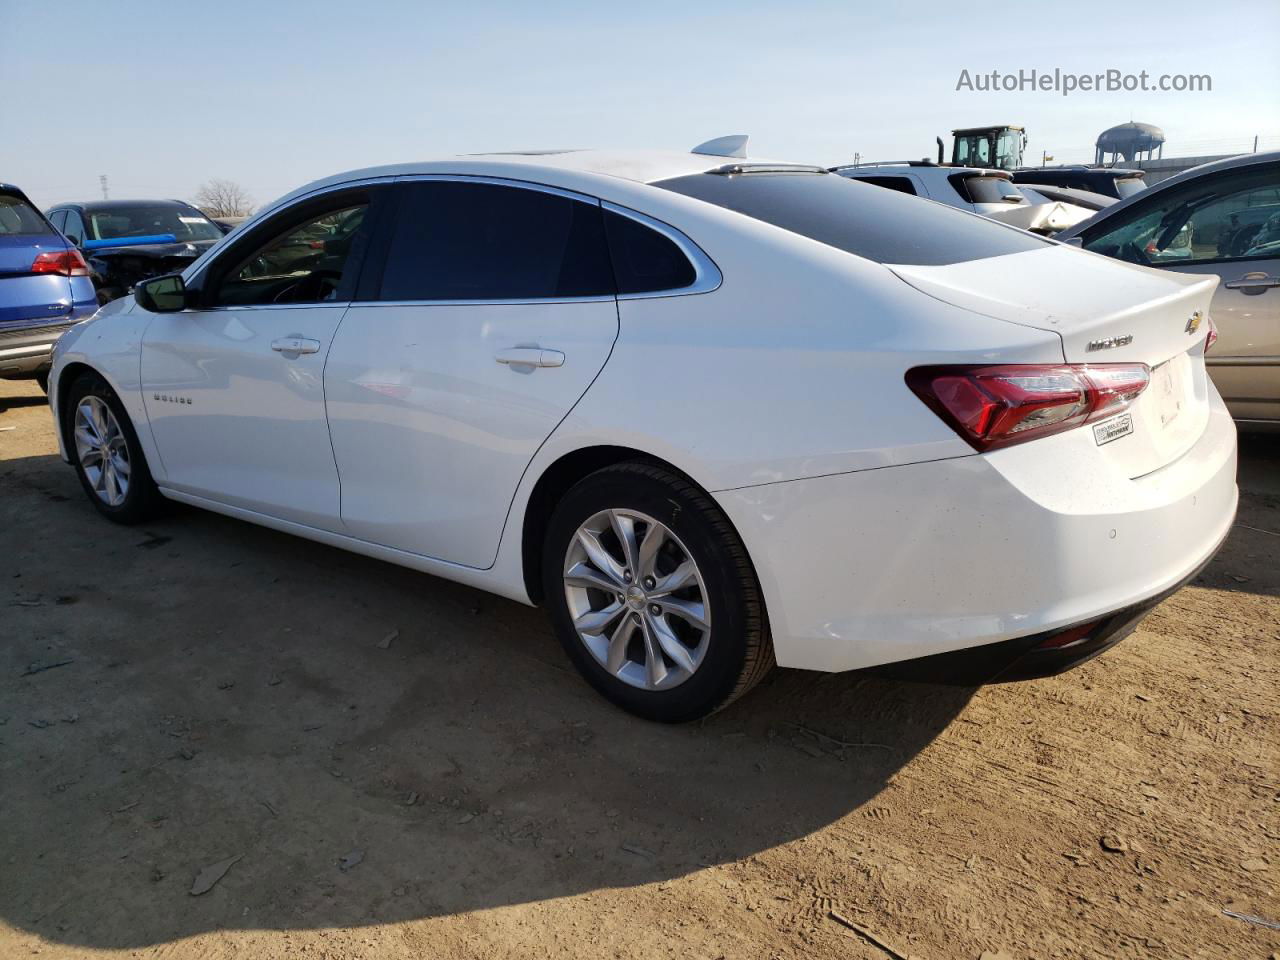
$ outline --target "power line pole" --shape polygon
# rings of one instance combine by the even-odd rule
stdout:
[[[108,180],[107,175],[100,175],[98,178],[99,180],[104,201],[108,199]]]

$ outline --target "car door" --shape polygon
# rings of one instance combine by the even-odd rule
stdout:
[[[1210,308],[1220,337],[1206,359],[1212,378],[1236,419],[1280,420],[1280,163],[1223,172],[1159,191],[1132,207],[1113,226],[1100,225],[1084,237],[1084,248],[1160,268],[1221,277]]]
[[[164,486],[214,501],[322,529],[341,530],[338,477],[325,416],[323,372],[328,351],[354,290],[379,198],[377,185],[364,185],[311,196],[266,219],[218,254],[188,283],[193,306],[180,312],[155,314],[144,333],[141,355],[143,398],[165,473]]]
[[[343,522],[350,535],[398,549],[472,567],[492,565],[513,494],[534,453],[584,393],[605,362],[618,333],[617,307],[600,203],[592,198],[523,182],[439,176],[407,178],[395,185],[394,220],[381,229],[359,294],[336,335],[324,377],[330,432],[341,481]]]

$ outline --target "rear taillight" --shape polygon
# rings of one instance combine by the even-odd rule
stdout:
[[[906,376],[907,386],[978,451],[987,451],[1068,430],[1119,413],[1131,404],[1149,383],[1150,369],[1144,364],[1055,365],[1019,364],[992,366],[934,366],[911,369]]]
[[[38,254],[31,266],[30,272],[36,274],[57,274],[65,276],[85,276],[89,274],[88,265],[78,250],[71,250],[45,252]]]
[[[1211,349],[1218,339],[1218,332],[1211,316],[1206,319],[1208,325],[1204,348],[1205,354]]]

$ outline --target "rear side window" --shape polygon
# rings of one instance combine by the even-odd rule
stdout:
[[[852,178],[862,182],[916,196],[917,192],[910,178],[897,176],[860,176]]]
[[[614,295],[614,284],[600,206],[535,189],[476,182],[446,181],[416,181],[398,186],[397,211],[380,288],[379,300],[431,300],[462,301],[515,300]]]
[[[1034,235],[939,204],[923,203],[895,191],[876,188],[835,174],[754,172],[738,174],[701,173],[658,182],[661,187],[720,206],[879,263],[911,265],[941,265],[1042,249],[1050,243]]]
[[[54,232],[44,219],[31,205],[21,198],[10,194],[0,194],[0,235],[46,235]]]
[[[619,294],[633,294],[674,290],[690,286],[696,279],[696,270],[674,241],[655,230],[627,216],[611,211],[604,211],[605,225]]]

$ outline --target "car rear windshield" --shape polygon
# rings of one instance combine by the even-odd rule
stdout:
[[[193,208],[156,205],[138,205],[134,206],[116,206],[87,213],[89,236],[90,240],[111,240],[170,235],[183,242],[221,239],[222,233],[213,223]]]
[[[1115,185],[1119,197],[1122,199],[1142,191],[1147,186],[1142,177],[1116,178]]]
[[[656,182],[657,186],[720,206],[879,263],[911,265],[943,265],[1041,249],[1049,242],[1022,231],[936,203],[851,180],[835,174],[804,172],[752,172],[737,174],[702,173]]]
[[[0,235],[45,235],[53,233],[52,228],[32,206],[20,197],[6,193],[0,193]]]
[[[956,190],[971,203],[997,203],[1006,202],[1012,204],[1023,202],[1022,195],[1009,179],[996,176],[962,174],[949,177]]]

